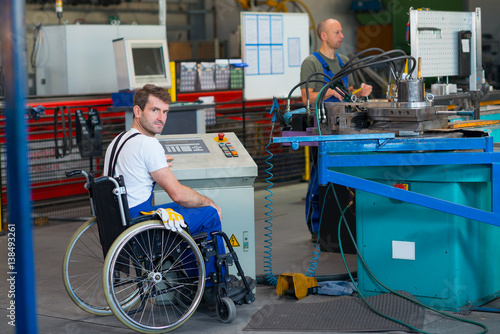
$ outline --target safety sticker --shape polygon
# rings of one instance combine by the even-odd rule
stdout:
[[[233,233],[230,239],[230,243],[232,247],[240,247],[240,244],[236,238],[234,234]]]

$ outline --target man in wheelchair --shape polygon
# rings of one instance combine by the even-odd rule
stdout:
[[[154,136],[161,133],[166,121],[171,100],[167,89],[148,84],[141,89],[136,90],[133,101],[133,124],[130,130],[119,135],[111,143],[106,151],[104,169],[104,175],[114,177],[122,175],[127,189],[127,199],[130,210],[130,217],[134,218],[140,216],[142,212],[156,211],[163,220],[168,220],[170,215],[170,228],[179,230],[187,225],[192,236],[206,231],[208,240],[212,237],[210,233],[222,230],[221,223],[222,215],[220,207],[211,199],[180,183],[170,169],[172,157],[166,155],[162,146]],[[222,275],[228,284],[227,297],[241,295],[247,284],[252,290],[255,286],[255,281],[248,277],[245,278],[248,284],[226,274],[224,267]],[[158,206],[153,206],[153,189],[156,182],[168,193],[173,202]],[[205,266],[208,279],[206,293],[214,285],[215,275],[208,276],[218,270],[213,255]],[[224,254],[225,250],[223,239],[218,234],[216,242],[219,254]]]

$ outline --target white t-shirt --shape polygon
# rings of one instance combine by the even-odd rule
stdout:
[[[127,198],[129,207],[134,207],[146,201],[151,195],[153,188],[154,180],[150,173],[168,166],[165,154],[164,148],[156,138],[140,134],[127,141],[123,146],[118,156],[115,169],[115,176],[123,175],[126,188],[127,188]],[[116,137],[108,147],[105,157],[104,175],[107,175],[110,157],[112,149],[118,137]],[[116,153],[121,145],[130,135],[140,132],[136,129],[132,128],[121,138],[116,150]]]

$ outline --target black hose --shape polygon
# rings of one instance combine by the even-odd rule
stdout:
[[[390,61],[401,59],[406,59],[410,58],[410,59],[414,60],[414,58],[410,56],[398,56],[400,57],[395,57],[393,58],[376,61],[361,65],[355,68],[349,68],[345,70],[341,70],[340,72],[335,75],[329,83],[329,85],[333,85],[333,84],[341,79],[345,76],[350,74],[355,71],[363,68],[375,65],[386,63]],[[327,93],[324,89],[318,97],[320,99],[317,103],[323,103],[324,95]],[[413,65],[412,70],[415,69]],[[414,64],[416,65],[416,61]]]
[[[308,97],[307,86],[309,82],[320,82],[326,84],[328,84],[328,81],[315,79],[313,80],[305,81],[301,82],[293,87],[290,91],[287,98],[288,100],[291,99],[291,95],[295,90],[297,88],[300,86],[305,84],[306,86],[306,93]],[[318,73],[317,71],[316,73]]]

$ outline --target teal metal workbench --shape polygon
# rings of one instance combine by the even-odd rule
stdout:
[[[288,142],[295,148],[304,143],[319,142],[319,184],[335,183],[356,189],[356,212],[357,242],[360,254],[365,260],[368,267],[383,284],[394,290],[403,290],[413,294],[423,302],[437,308],[453,310],[469,306],[478,306],[496,297],[500,289],[500,272],[497,265],[500,259],[500,249],[495,245],[500,238],[500,152],[493,151],[493,138],[395,138],[389,134],[380,134],[378,139],[372,135],[350,135],[289,137],[275,138],[273,142]],[[369,295],[385,292],[369,275],[358,256],[358,286],[362,294]],[[407,185],[409,190],[402,189]]]

